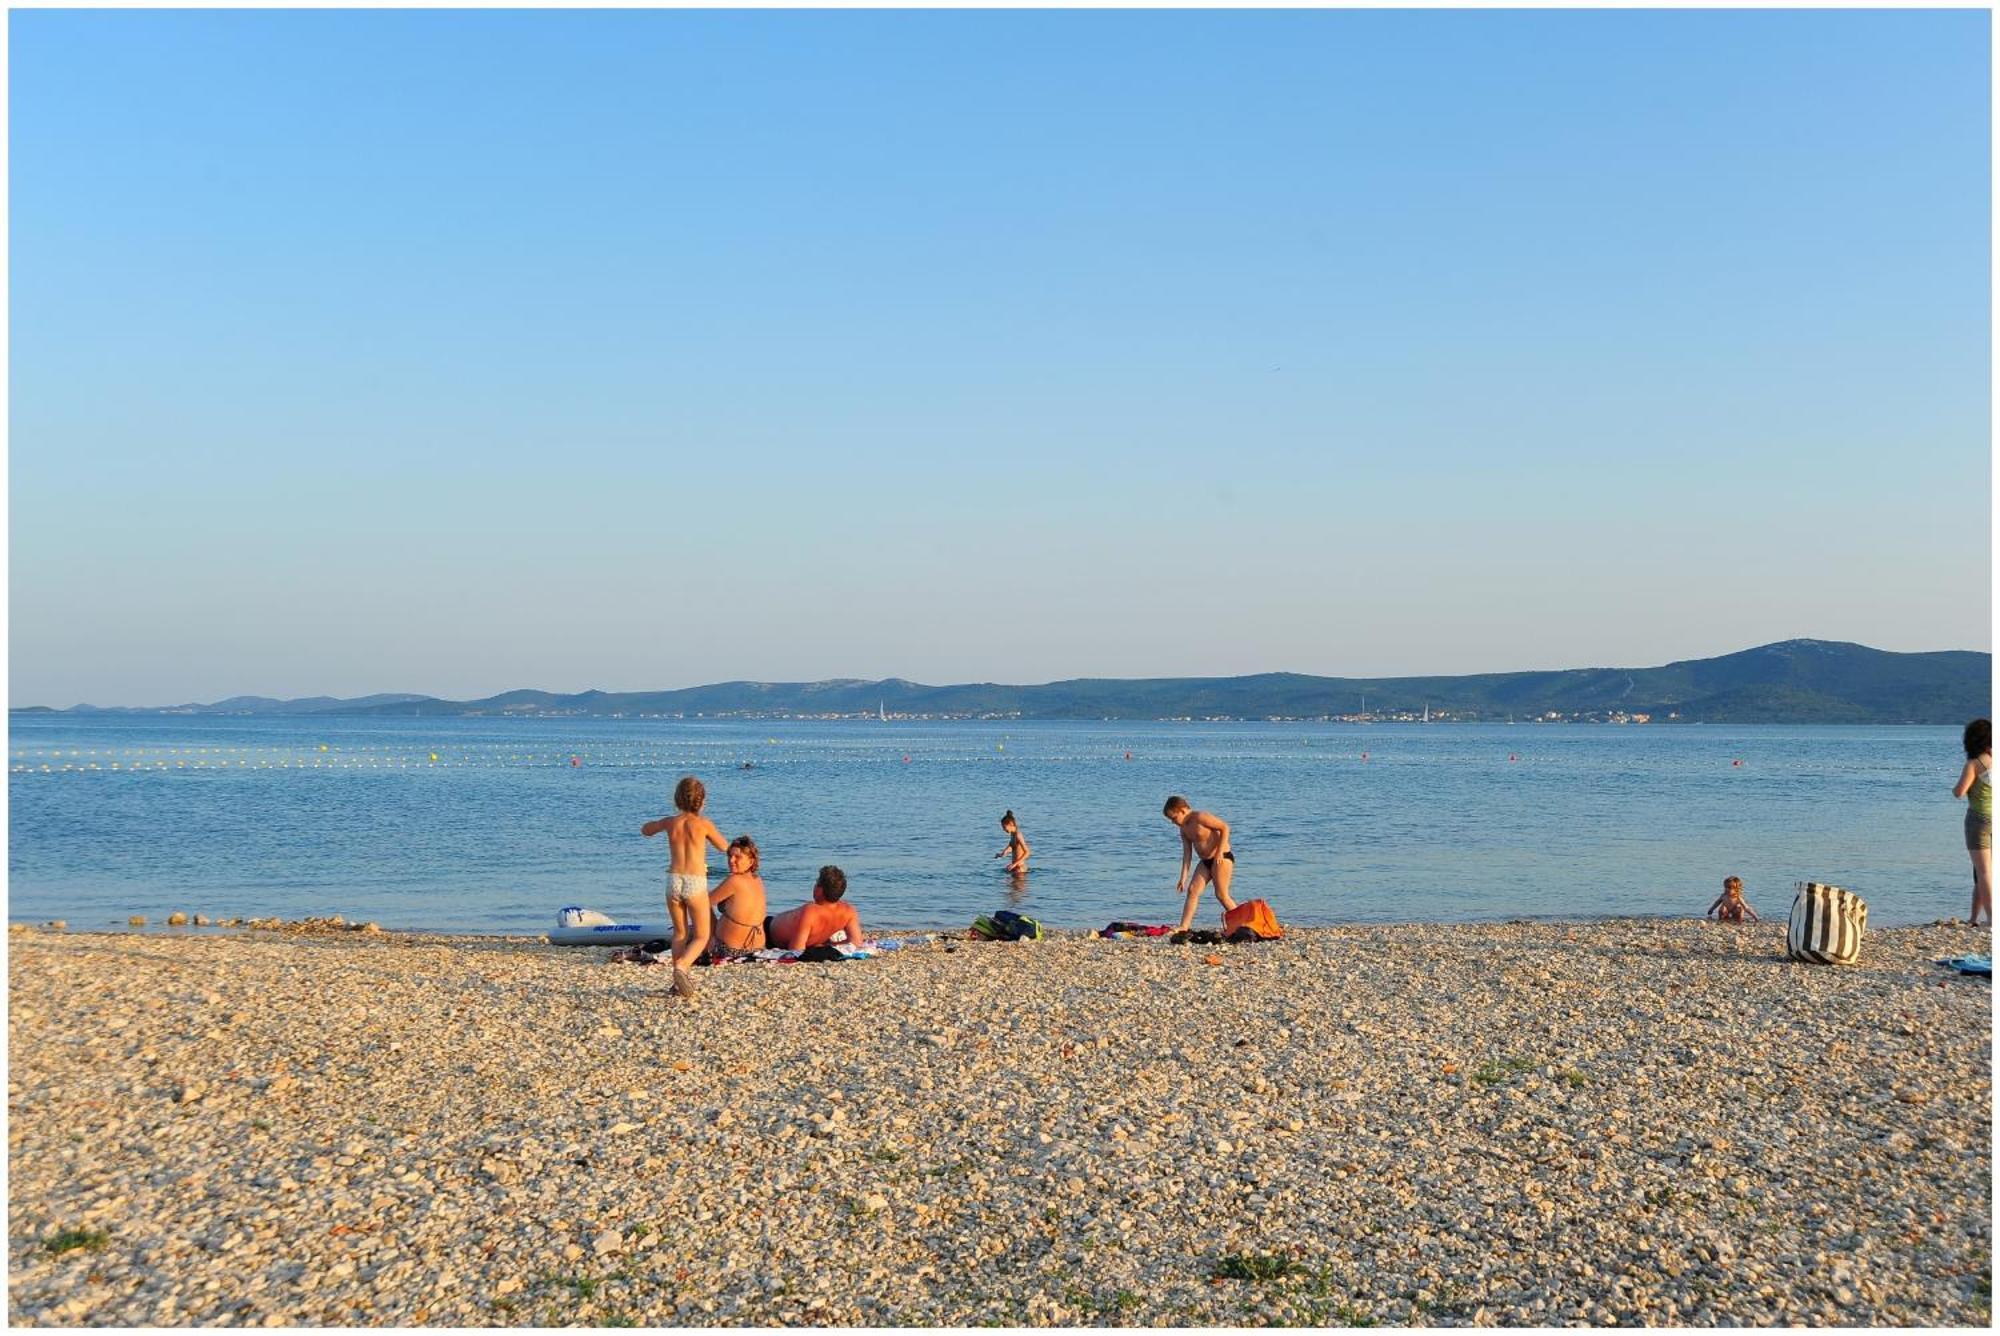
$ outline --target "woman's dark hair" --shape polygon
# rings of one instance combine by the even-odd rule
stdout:
[[[1977,718],[1966,724],[1963,735],[1963,745],[1968,759],[1991,752],[1991,721],[1985,718]]]
[[[760,865],[760,857],[758,848],[754,840],[748,834],[737,836],[728,846],[729,851],[742,850],[747,854],[750,860],[750,872],[756,874]]]
[[[1004,827],[1011,823],[1015,823],[1016,819],[1010,808],[1005,812],[1000,820],[1000,824]]]
[[[820,869],[815,884],[815,888],[823,892],[827,901],[837,901],[844,895],[847,884],[845,875],[838,866],[828,865]]]

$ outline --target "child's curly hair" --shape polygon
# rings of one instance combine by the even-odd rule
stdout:
[[[691,775],[683,778],[678,783],[674,792],[674,804],[679,810],[691,814],[698,814],[702,809],[706,794],[704,785],[695,777]]]
[[[1725,892],[1735,891],[1740,894],[1743,887],[1742,879],[1738,876],[1731,875],[1724,878],[1723,887]]]

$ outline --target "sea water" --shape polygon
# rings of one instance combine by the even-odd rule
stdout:
[[[1175,792],[1232,824],[1238,897],[1265,897],[1290,924],[1700,914],[1733,873],[1760,914],[1781,919],[1799,879],[1829,881],[1865,896],[1875,925],[1966,914],[1971,880],[1952,785],[1962,761],[1955,728],[1886,727],[676,720],[660,719],[229,717],[15,715],[10,724],[9,919],[67,919],[74,930],[123,926],[129,915],[344,916],[393,928],[539,933],[567,903],[659,920],[668,850],[639,826],[671,810],[675,781],[692,772],[708,786],[707,812],[725,833],[755,836],[774,912],[803,901],[821,864],[840,865],[867,927],[954,928],[1007,905],[1063,928],[1178,919],[1179,838],[1160,807]],[[1035,853],[1024,881],[1003,873],[1000,814],[1011,807]]]

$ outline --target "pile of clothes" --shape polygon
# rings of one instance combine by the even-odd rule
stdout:
[[[1124,921],[1113,921],[1097,935],[1104,938],[1131,938],[1167,936],[1174,930],[1166,925],[1148,925]]]
[[[613,952],[607,959],[607,963],[630,963],[645,965],[668,963],[671,957],[670,941],[663,939],[656,939],[639,945],[623,947]]]
[[[771,948],[744,955],[723,954],[713,955],[696,962],[697,966],[748,963],[779,964],[802,963],[828,963],[871,958],[874,950],[823,943],[798,951]],[[618,949],[606,958],[606,963],[631,963],[641,965],[669,964],[671,960],[670,943],[662,939]]]

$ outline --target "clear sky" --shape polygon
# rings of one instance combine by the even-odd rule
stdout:
[[[15,12],[11,14],[10,687],[14,704],[162,703],[219,696],[667,688],[718,680],[901,676],[932,682],[1297,671],[1349,675],[1663,663],[1801,635],[1901,649],[1990,648],[1988,16],[1982,12]]]

